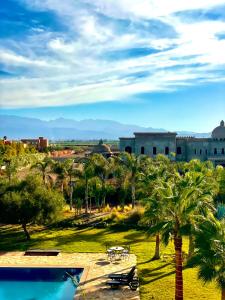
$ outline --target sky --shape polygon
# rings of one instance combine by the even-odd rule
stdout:
[[[47,120],[61,117],[79,120],[88,118],[114,120],[124,123],[173,130],[190,130],[200,132],[210,132],[225,116],[225,0],[70,0],[1,0],[0,7],[0,114],[34,117]]]

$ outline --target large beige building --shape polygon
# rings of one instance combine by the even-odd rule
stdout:
[[[175,132],[135,132],[133,137],[120,137],[120,151],[126,151],[130,153],[134,153],[138,155],[143,154],[153,157],[159,154],[163,154],[177,161],[189,161],[192,159],[199,159],[202,161],[210,160],[216,165],[221,165],[225,166],[225,128],[224,121],[221,121],[220,125],[213,130],[210,138],[181,137]],[[175,156],[172,154],[175,153]]]

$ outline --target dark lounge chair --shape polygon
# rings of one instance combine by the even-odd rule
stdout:
[[[130,275],[131,277],[134,273],[136,268],[136,266],[133,266],[129,272],[130,273],[115,274],[111,274],[108,276],[110,279],[117,280],[123,280],[129,278]]]
[[[107,284],[108,285],[113,289],[116,289],[120,287],[121,286],[129,286],[131,290],[135,290],[137,289],[139,285],[138,278],[134,278],[135,274],[134,273],[135,268],[134,267],[134,271],[133,268],[132,268],[130,272],[129,272],[126,277],[122,278],[122,276],[117,278],[114,277],[113,280],[108,281]],[[114,274],[117,275],[125,275],[127,274]],[[132,269],[133,271],[131,274]],[[112,279],[112,278],[113,277],[109,278]]]

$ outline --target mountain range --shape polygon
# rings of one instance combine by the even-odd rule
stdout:
[[[67,140],[71,139],[78,140],[114,139],[117,139],[122,136],[133,136],[133,132],[165,132],[168,130],[161,128],[143,127],[131,124],[123,124],[112,120],[87,119],[79,121],[71,119],[60,118],[47,121],[34,118],[22,117],[11,115],[0,115],[0,136],[6,136],[10,139],[35,138],[42,136],[46,137],[52,140]],[[178,135],[183,136],[209,137],[211,133],[200,133],[185,131],[177,131]]]

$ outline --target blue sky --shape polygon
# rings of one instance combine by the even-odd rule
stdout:
[[[122,122],[173,130],[189,130],[206,132],[212,130],[225,115],[225,0],[139,0],[65,0],[3,0],[0,7],[0,100],[1,114],[10,114],[50,119],[61,117],[79,119],[91,118],[109,119]]]

